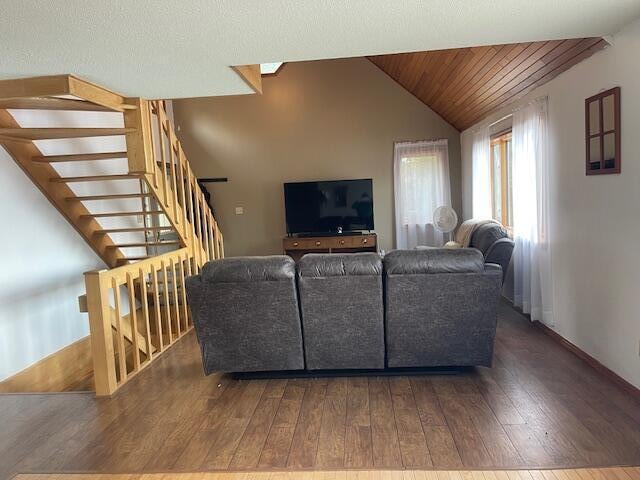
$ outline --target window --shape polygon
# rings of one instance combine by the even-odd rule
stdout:
[[[585,99],[586,175],[620,173],[621,152],[620,103],[620,88],[616,87]]]
[[[510,231],[513,225],[513,188],[512,133],[510,129],[508,131],[495,135],[491,139],[491,183],[492,215],[494,219],[500,222]]]
[[[443,234],[433,227],[433,215],[436,208],[450,203],[448,144],[447,140],[437,140],[435,141],[409,142],[396,143],[394,147],[394,177],[396,224],[396,248],[412,248],[419,245],[441,246],[443,242]]]

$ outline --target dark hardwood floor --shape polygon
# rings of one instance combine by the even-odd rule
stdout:
[[[640,464],[640,403],[530,324],[525,318],[504,303],[501,307],[494,368],[479,368],[461,375],[254,380],[234,380],[227,376],[203,376],[194,334],[188,335],[161,359],[120,390],[112,399],[97,399],[90,393],[0,395],[0,479],[19,472],[152,472],[226,470],[421,468],[432,469],[527,469]]]

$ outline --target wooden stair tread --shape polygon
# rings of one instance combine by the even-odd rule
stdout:
[[[78,138],[91,137],[124,135],[128,133],[136,132],[134,128],[0,128],[0,137],[6,140],[16,140],[14,141],[53,139]]]
[[[114,112],[111,108],[95,104],[87,101],[74,99],[50,97],[29,97],[25,98],[15,97],[11,98],[0,99],[0,109],[19,109],[42,110],[59,110],[82,111]]]
[[[96,233],[101,234],[117,233],[136,232],[141,232],[146,231],[150,232],[159,231],[174,231],[173,227],[169,226],[164,227],[127,227],[119,228],[101,229],[96,231]]]
[[[160,242],[137,242],[133,243],[115,244],[108,247],[111,248],[129,248],[140,247],[153,246],[174,245],[178,245],[181,243],[178,241],[162,241]]]
[[[153,196],[149,193],[130,193],[126,194],[111,194],[101,195],[79,196],[66,197],[66,201],[83,201],[106,200],[113,200],[135,198],[144,198]]]
[[[127,159],[127,151],[123,152],[115,152],[93,153],[80,154],[60,155],[41,156],[33,157],[32,161],[40,163],[70,162],[79,161],[89,161],[113,159]]]
[[[130,216],[137,216],[159,214],[164,214],[164,212],[160,210],[156,210],[154,211],[142,211],[120,212],[94,213],[86,215],[82,215],[83,218],[101,218],[107,217]]]
[[[116,180],[137,179],[141,176],[137,174],[116,174],[114,175],[102,175],[88,176],[66,177],[55,177],[50,179],[51,182],[60,183],[85,182],[98,181],[111,181]]]

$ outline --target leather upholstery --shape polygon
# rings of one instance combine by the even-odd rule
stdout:
[[[188,300],[198,341],[200,345],[205,373],[222,372],[243,372],[304,369],[302,336],[295,279],[295,264],[290,257],[282,256],[268,257],[239,257],[212,261],[205,265],[201,274],[187,278],[185,283]]]
[[[203,280],[212,283],[230,282],[251,281],[264,281],[293,279],[295,276],[295,263],[291,257],[281,255],[275,256],[233,257],[206,263],[203,268],[201,273]]]
[[[503,281],[509,266],[513,251],[514,245],[513,240],[509,238],[507,231],[499,224],[492,223],[479,226],[473,234],[470,243],[470,247],[476,248],[482,252],[486,263],[493,263],[501,266],[503,273]]]
[[[482,255],[477,249],[451,249],[429,248],[430,249],[396,250],[386,255],[384,261],[384,267],[387,274],[415,274],[438,273],[467,273],[480,272],[484,270],[484,260]]]
[[[475,249],[430,249],[392,252],[384,258],[385,304],[385,322],[387,363],[388,367],[419,367],[491,365],[497,318],[497,308],[501,287],[502,271],[499,265],[485,264],[481,252]]]
[[[375,253],[332,254],[316,254],[313,253],[304,255],[302,259],[298,262],[298,271],[301,276],[308,277],[322,277],[335,276],[358,275],[381,275],[382,271],[382,262],[380,256]]]
[[[383,368],[385,358],[382,277],[382,261],[377,253],[359,253],[355,254],[307,254],[298,262],[298,280],[306,362],[307,369],[313,370],[330,369],[372,369]]]

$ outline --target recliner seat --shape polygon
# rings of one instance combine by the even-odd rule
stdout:
[[[385,299],[385,319],[387,367],[491,366],[497,318],[497,306],[501,288],[502,274],[500,265],[486,264],[480,251],[473,249],[426,249],[390,252],[384,259]]]
[[[186,291],[196,333],[200,345],[205,373],[220,372],[243,372],[289,370],[299,370],[304,368],[302,336],[295,279],[295,262],[288,256],[267,256],[263,257],[238,257],[218,260],[206,263],[199,275],[186,278]]]
[[[385,360],[382,278],[382,261],[377,253],[356,253],[351,254],[307,254],[298,262],[298,282],[305,351],[306,367],[310,370],[339,369],[383,369]]]

